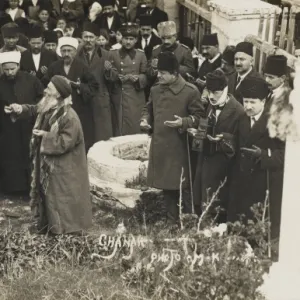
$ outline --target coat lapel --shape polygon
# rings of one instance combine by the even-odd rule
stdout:
[[[233,104],[232,98],[230,98],[228,102],[225,105],[218,117],[217,124],[215,125],[219,126],[230,117],[235,110],[235,106]]]

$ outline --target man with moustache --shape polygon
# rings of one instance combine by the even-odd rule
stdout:
[[[18,124],[21,120],[34,117],[36,119],[30,144],[30,150],[32,166],[32,177],[30,194],[32,211],[37,220],[37,230],[41,233],[66,234],[75,233],[80,234],[92,225],[92,214],[85,147],[81,123],[76,113],[72,108],[72,89],[67,78],[55,74],[51,79],[44,93],[44,98],[36,105],[22,105],[13,103],[5,107],[5,114]]]
[[[158,31],[163,43],[162,45],[159,45],[153,48],[152,55],[147,72],[147,74],[152,80],[157,78],[157,66],[158,58],[157,60],[158,55],[162,52],[168,51],[169,52],[173,52],[178,61],[179,65],[179,71],[182,76],[185,77],[186,73],[192,74],[195,72],[193,59],[191,51],[188,47],[182,44],[177,42],[177,31],[175,22],[171,21],[166,21],[168,22],[163,22],[158,24]]]
[[[282,195],[283,179],[284,155],[285,143],[276,138],[271,138],[267,127],[268,117],[268,109],[265,108],[266,101],[269,91],[268,85],[263,78],[251,77],[246,77],[242,83],[242,92],[244,109],[246,114],[241,116],[238,127],[237,152],[237,158],[234,165],[231,181],[230,199],[228,210],[228,221],[233,222],[239,220],[241,214],[245,216],[245,222],[254,217],[251,207],[258,202],[264,205],[267,196],[266,191],[270,191],[268,196],[269,202],[271,229],[271,240],[278,239],[280,230],[281,199]]]
[[[234,60],[235,72],[229,76],[228,81],[228,85],[229,93],[233,95],[241,104],[242,102],[242,86],[241,84],[244,79],[248,77],[257,77],[262,78],[262,75],[255,71],[253,66],[254,62],[253,55],[253,45],[248,42],[242,42],[236,45]]]
[[[197,128],[200,117],[204,115],[204,110],[200,100],[200,96],[199,92],[195,86],[185,81],[179,73],[179,64],[177,59],[173,53],[166,51],[159,54],[158,59],[158,83],[152,87],[150,97],[143,111],[140,125],[142,130],[152,133],[147,180],[149,186],[163,190],[164,200],[166,206],[168,219],[172,222],[178,222],[179,216],[179,209],[178,204],[180,192],[180,180],[183,168],[183,178],[185,178],[182,184],[182,199],[183,211],[186,213],[192,213],[192,207],[190,191],[188,152],[186,144],[186,132],[188,128]]]
[[[29,35],[29,40],[30,50],[27,50],[22,53],[20,66],[21,70],[30,73],[40,79],[45,75],[50,65],[57,60],[57,56],[54,52],[44,49],[43,46],[44,44],[43,31],[41,27],[36,25],[31,28]]]
[[[202,50],[202,56],[206,58],[205,59],[203,63],[201,65],[198,72],[196,82],[197,85],[200,89],[200,91],[204,89],[206,82],[206,74],[215,70],[221,66],[222,61],[222,57],[219,51],[219,46],[218,37],[216,33],[213,34],[210,34],[204,35],[201,46]]]
[[[236,151],[237,131],[239,119],[244,113],[243,106],[228,93],[228,85],[226,76],[222,70],[218,69],[207,74],[206,87],[209,103],[206,112],[206,119],[208,126],[205,133],[205,137],[202,137],[203,144],[203,148],[198,157],[197,166],[194,183],[194,199],[198,214],[201,213],[202,208],[217,190],[221,183],[226,179],[225,185],[221,190],[219,196],[219,202],[212,206],[209,213],[215,219],[217,223],[222,223],[226,222],[226,216],[229,198],[229,192],[228,190],[232,165],[234,161]],[[222,210],[218,213],[215,208],[219,205]]]
[[[44,38],[44,48],[47,50],[54,52],[56,54],[58,43],[58,37],[56,32],[51,30],[47,30],[46,32],[45,30],[43,34]]]
[[[147,65],[147,61],[144,51],[135,48],[139,32],[139,25],[132,23],[127,23],[120,29],[122,34],[122,48],[118,50],[111,50],[111,56],[110,61],[106,61],[104,66],[106,70],[105,75],[108,81],[112,84],[111,97],[113,105],[116,109],[115,114],[114,127],[118,129],[117,135],[127,135],[140,133],[140,129],[139,122],[142,111],[146,101],[144,90],[147,85],[146,69]]]
[[[95,22],[101,29],[105,29],[109,32],[110,36],[110,43],[115,45],[116,41],[116,33],[122,25],[122,21],[120,16],[118,12],[116,11],[115,10],[115,0],[101,0],[100,3],[102,7],[102,14],[98,16]]]
[[[144,51],[148,61],[149,60],[151,59],[152,53],[153,48],[157,46],[162,44],[162,40],[154,34],[152,30],[153,30],[151,16],[149,15],[141,15],[140,18],[140,35],[136,45],[136,48],[141,49]]]
[[[20,195],[24,195],[28,194],[30,187],[30,171],[29,148],[29,143],[32,131],[34,119],[23,120],[16,124],[13,123],[9,117],[4,112],[4,106],[8,106],[12,103],[27,104],[35,104],[43,97],[43,87],[40,81],[34,76],[25,72],[20,71],[20,67],[21,53],[17,51],[12,52],[6,52],[0,53],[0,62],[3,73],[0,77],[0,141],[1,145],[0,150],[0,180],[2,191],[9,194],[17,193]]]
[[[62,59],[57,61],[50,65],[47,72],[42,80],[46,87],[54,75],[60,75],[69,78],[72,89],[72,96],[73,108],[78,115],[83,129],[86,151],[87,152],[94,142],[94,126],[92,104],[94,97],[98,91],[99,85],[94,76],[86,65],[81,60],[76,57],[78,45],[78,40],[71,37],[63,37],[59,39],[59,44],[58,49],[60,52]]]
[[[100,32],[98,27],[95,23],[86,22],[83,26],[82,39],[83,43],[82,48],[78,50],[77,57],[88,66],[90,71],[92,72],[99,84],[99,88],[92,102],[93,110],[93,115],[95,134],[95,142],[102,140],[107,140],[113,136],[112,113],[111,100],[110,102],[109,86],[104,74],[105,70],[104,63],[106,60],[110,61],[110,56],[109,52],[97,45],[96,42]]]

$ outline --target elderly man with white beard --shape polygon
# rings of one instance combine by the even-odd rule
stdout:
[[[71,94],[72,89],[68,80],[64,76],[55,75],[51,79],[45,91],[43,99],[36,105],[26,105],[12,104],[4,107],[5,113],[10,115],[12,120],[18,122],[18,120],[34,116],[36,119],[30,144],[30,154],[32,162],[32,178],[30,195],[32,211],[37,219],[37,228],[40,233],[50,232],[56,234],[80,233],[90,227],[92,222],[92,214],[89,190],[89,184],[84,139],[81,123],[78,116],[71,106],[72,102]]]

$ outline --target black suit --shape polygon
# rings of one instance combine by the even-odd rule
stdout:
[[[204,76],[205,77],[209,72],[212,72],[217,69],[221,67],[222,61],[222,55],[220,54],[218,58],[214,61],[212,63],[208,60],[206,59],[202,64],[198,72],[198,78],[202,79],[200,80],[205,80]]]
[[[228,77],[228,92],[234,96],[236,100],[237,100],[241,103],[243,103],[242,90],[242,85],[243,79],[242,81],[238,87],[239,88],[236,88],[237,84],[237,79],[238,75],[237,72],[235,72],[229,76]],[[263,78],[261,74],[252,69],[251,72],[244,78],[251,77],[256,77]]]
[[[155,46],[160,45],[162,44],[162,40],[154,34],[152,33],[149,44],[143,49],[142,46],[142,42],[143,38],[140,36],[136,44],[136,48],[139,49],[144,50],[145,54],[147,58],[147,60],[151,60],[150,59],[152,55],[152,51]]]
[[[57,56],[54,52],[44,49],[41,52],[40,62],[38,71],[36,70],[31,51],[28,50],[23,52],[21,56],[20,67],[20,69],[29,73],[32,71],[36,72],[36,77],[39,79],[43,78],[44,75],[41,71],[41,67],[44,66],[48,68],[53,62],[57,61],[58,57]]]
[[[149,11],[149,9],[146,9],[140,6],[138,6],[136,16],[136,22],[139,21],[140,16],[146,13],[150,13],[152,21],[152,28],[153,28],[157,29],[157,25],[161,22],[168,21],[168,17],[167,13],[163,11],[156,7],[153,10],[151,14]]]

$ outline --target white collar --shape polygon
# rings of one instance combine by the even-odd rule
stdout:
[[[272,91],[273,93],[272,94],[274,95],[278,95],[281,89],[284,87],[284,83],[281,84],[281,85]]]
[[[251,119],[253,119],[254,117],[255,121],[258,121],[262,114],[263,114],[264,108],[261,110],[261,112],[254,116],[251,116]]]
[[[238,77],[240,77],[242,81],[250,72],[251,72],[253,67],[251,65],[251,67],[246,73],[242,75],[238,74]]]
[[[114,15],[110,17],[108,16],[107,15],[107,19],[111,19],[110,20],[114,18]]]
[[[220,56],[220,53],[218,53],[215,57],[209,60],[210,63],[212,63],[216,61]]]
[[[41,52],[37,54],[32,53],[32,56],[37,57],[41,55]]]

